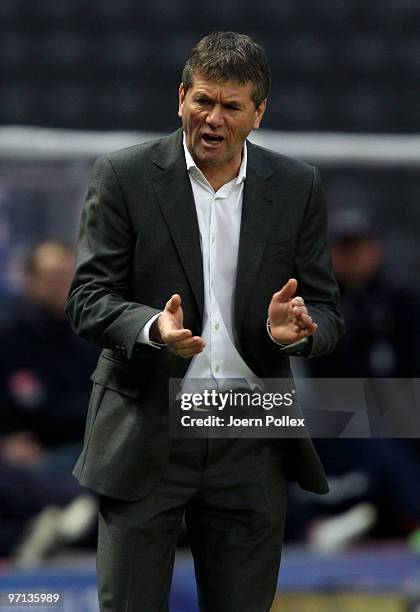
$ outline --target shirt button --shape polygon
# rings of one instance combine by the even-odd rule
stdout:
[[[220,367],[218,364],[215,369],[216,372],[219,372],[220,371]]]
[[[217,330],[219,329],[219,323],[216,323],[214,327],[216,331]]]
[[[215,241],[215,236],[213,236],[211,240],[212,245]]]

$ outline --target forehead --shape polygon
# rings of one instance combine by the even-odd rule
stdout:
[[[38,273],[48,273],[53,270],[73,265],[73,255],[71,252],[54,245],[44,245],[46,246],[40,247],[34,258],[35,268]]]
[[[246,101],[252,101],[252,95],[254,88],[254,84],[250,81],[244,84],[239,83],[233,80],[219,81],[212,79],[202,74],[194,74],[192,84],[189,90],[190,94],[202,93],[210,96],[211,97],[221,97],[224,99],[240,99]]]

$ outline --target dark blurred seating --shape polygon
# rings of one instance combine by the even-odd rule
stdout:
[[[13,0],[3,0],[1,8],[0,39],[0,68],[11,86],[9,94],[0,99],[2,122],[81,128],[141,129],[151,131],[166,131],[171,128],[166,118],[169,106],[148,105],[145,98],[167,99],[168,91],[180,79],[180,67],[191,44],[210,29],[232,29],[249,32],[266,47],[272,64],[276,88],[290,88],[284,97],[285,111],[268,112],[264,120],[264,128],[279,129],[397,132],[419,131],[417,82],[420,60],[420,4],[415,0],[344,0],[312,2],[308,0],[270,0],[257,4],[250,0],[228,0],[198,6],[193,0],[181,0],[171,3],[160,0],[125,0],[115,3],[96,0],[86,3],[81,0]],[[109,104],[98,104],[94,114],[85,107],[91,92],[107,92],[111,100]],[[121,95],[115,99],[113,83],[122,81],[128,100],[126,104],[121,104]],[[44,112],[43,104],[37,103],[41,86],[46,106],[55,108],[55,112]],[[74,106],[70,109],[67,85],[72,82]],[[310,95],[297,91],[304,83]],[[28,103],[18,103],[19,97],[27,99]]]

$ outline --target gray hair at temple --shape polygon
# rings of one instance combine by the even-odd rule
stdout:
[[[233,32],[212,32],[200,40],[192,49],[185,64],[182,75],[182,81],[185,92],[193,84],[193,74],[203,74],[210,79],[220,82],[233,81],[239,84],[254,83],[252,98],[257,108],[267,97],[271,86],[271,70],[264,49],[247,35]]]

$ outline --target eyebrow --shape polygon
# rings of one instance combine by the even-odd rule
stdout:
[[[224,106],[234,106],[240,108],[244,107],[243,106],[243,102],[242,102],[235,98],[232,99],[223,101],[222,104]],[[202,92],[196,92],[194,96],[196,100],[203,99],[213,102],[214,98],[210,95],[206,93]]]

